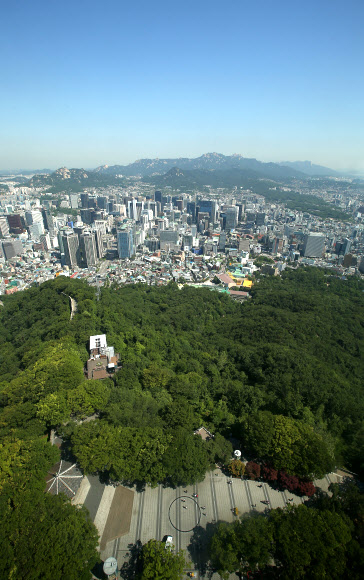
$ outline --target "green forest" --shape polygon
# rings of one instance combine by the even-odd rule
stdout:
[[[4,297],[0,312],[0,516],[5,525],[1,532],[2,553],[0,578],[15,577],[37,545],[43,545],[40,560],[52,541],[57,543],[58,559],[47,564],[63,571],[65,578],[78,578],[97,561],[97,533],[87,514],[72,507],[65,498],[44,494],[45,473],[58,458],[58,451],[46,441],[52,427],[69,443],[70,449],[84,473],[101,473],[107,480],[128,483],[183,485],[199,481],[215,462],[227,463],[231,457],[230,434],[239,440],[246,457],[255,462],[265,462],[277,470],[309,480],[341,465],[364,476],[364,399],[363,394],[364,282],[355,277],[341,281],[329,272],[312,268],[285,271],[281,277],[262,278],[253,288],[250,299],[241,304],[218,292],[170,284],[159,288],[140,285],[104,287],[97,301],[94,289],[83,282],[62,277],[27,291]],[[89,335],[104,333],[120,355],[121,369],[106,381],[86,381],[83,369],[88,356]],[[82,557],[67,553],[63,530],[67,523],[75,546],[82,542]],[[192,434],[202,424],[215,435],[208,443]],[[277,517],[270,526],[276,535],[286,524],[285,516]],[[346,520],[343,543],[349,546],[354,524]],[[71,321],[68,294],[78,302],[78,312]],[[29,571],[23,578],[42,578],[43,561],[39,561],[39,574]],[[34,533],[32,520],[43,513],[42,526]],[[76,420],[96,413],[97,420],[77,425]],[[214,556],[221,571],[226,564]],[[331,509],[316,505],[315,510]]]

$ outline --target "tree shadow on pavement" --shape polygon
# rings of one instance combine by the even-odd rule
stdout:
[[[129,548],[129,560],[122,565],[120,569],[120,573],[121,577],[125,580],[134,580],[136,576],[141,570],[141,554],[142,544],[139,539],[136,544]]]
[[[192,535],[190,544],[187,546],[189,556],[193,564],[202,576],[209,572],[212,576],[212,572],[209,560],[209,546],[211,539],[215,532],[217,524],[215,523],[208,523],[206,529],[201,526],[196,526]]]

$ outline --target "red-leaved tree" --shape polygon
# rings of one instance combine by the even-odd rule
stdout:
[[[276,482],[278,478],[278,471],[271,466],[265,463],[262,467],[262,476],[264,480],[269,482],[272,483]]]
[[[315,487],[311,481],[300,481],[298,488],[298,492],[303,495],[310,497],[311,497],[316,493],[316,489]]]
[[[246,464],[245,469],[245,476],[252,480],[259,479],[260,477],[261,470],[260,465],[252,461],[250,461]]]

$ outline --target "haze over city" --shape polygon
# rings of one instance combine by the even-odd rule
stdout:
[[[0,169],[76,167],[92,168],[102,164],[126,164],[143,157],[196,157],[209,151],[217,151],[229,155],[235,153],[265,161],[307,160],[339,170],[364,172],[364,127],[362,99],[364,83],[361,73],[364,43],[361,31],[364,9],[360,0],[306,2],[302,4],[264,0],[253,3],[233,0],[227,4],[220,2],[138,2],[131,6],[123,1],[50,3],[43,0],[29,3],[22,0],[3,7],[3,27],[0,41],[2,65]]]

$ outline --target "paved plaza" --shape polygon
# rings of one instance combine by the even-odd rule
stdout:
[[[277,491],[265,483],[238,479],[231,479],[222,473],[219,468],[207,474],[203,482],[192,486],[172,488],[161,485],[155,488],[146,487],[143,491],[128,490],[128,499],[125,510],[116,490],[121,488],[101,484],[96,477],[85,478],[74,503],[84,504],[88,508],[102,539],[100,547],[100,555],[103,561],[110,556],[116,556],[120,569],[126,566],[135,547],[145,543],[151,539],[161,540],[168,535],[172,536],[175,550],[185,550],[191,565],[187,571],[193,571],[198,579],[219,578],[217,574],[212,576],[208,572],[207,545],[217,523],[221,521],[232,522],[244,514],[255,512],[263,513],[267,510],[294,504],[304,503],[305,499],[285,491]],[[326,491],[329,485],[340,480],[340,476],[328,473],[323,480],[314,481],[315,485]],[[118,517],[123,534],[118,537],[108,529],[111,521],[115,530]],[[108,538],[115,538],[110,541],[104,541]],[[233,514],[237,507],[237,515]],[[234,574],[230,579],[237,578]]]

